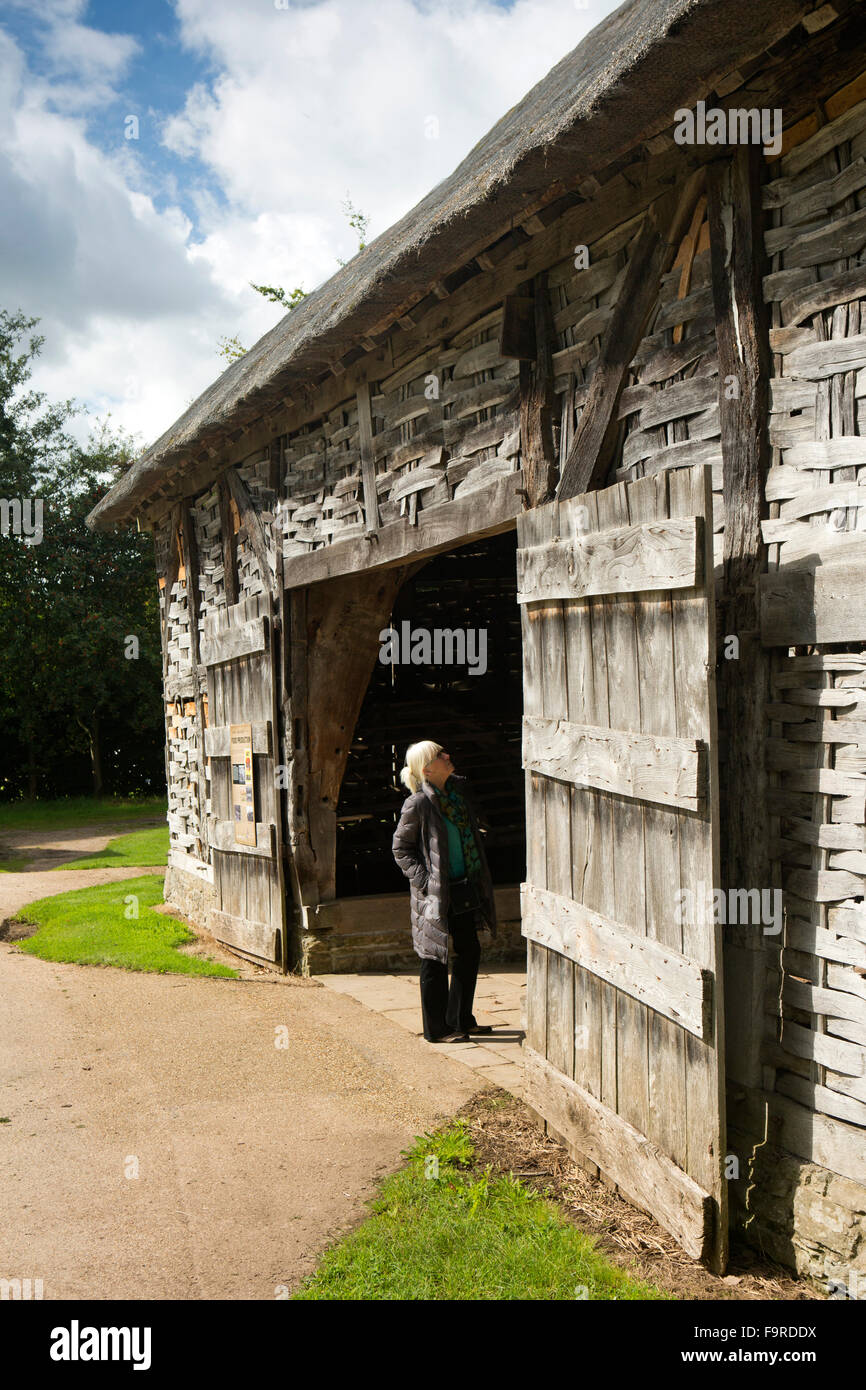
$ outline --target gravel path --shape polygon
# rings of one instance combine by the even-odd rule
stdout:
[[[413,1137],[443,1122],[486,1084],[466,1067],[355,1000],[309,981],[249,970],[238,980],[185,978],[40,961],[0,941],[0,1120],[0,1248],[0,1277],[42,1278],[45,1298],[271,1299],[313,1270],[324,1247],[360,1220],[382,1174],[395,1170]],[[136,874],[137,869],[49,872],[0,875],[0,919],[35,897]]]

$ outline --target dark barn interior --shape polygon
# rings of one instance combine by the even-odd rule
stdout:
[[[443,745],[453,758],[457,772],[467,777],[479,811],[489,826],[485,847],[496,884],[520,883],[525,875],[525,796],[521,757],[522,684],[520,611],[516,599],[516,533],[512,530],[433,557],[402,586],[390,622],[399,633],[407,620],[413,629],[487,629],[486,671],[474,675],[468,665],[384,664],[377,659],[355,730],[338,805],[336,884],[338,897],[403,891],[407,883],[391,855],[391,839],[406,793],[398,778],[407,745],[426,737]]]

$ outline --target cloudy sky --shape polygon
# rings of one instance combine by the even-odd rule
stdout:
[[[456,166],[482,134],[616,5],[611,0],[124,0],[0,0],[0,307],[37,316],[46,341],[34,383],[54,398],[76,397],[92,418],[108,415],[145,445],[157,437],[224,368],[217,344],[233,334],[249,347],[282,313],[252,290],[249,281],[312,290],[358,249],[344,210],[347,199],[369,217],[368,240],[386,228]],[[86,434],[86,415],[75,431]]]

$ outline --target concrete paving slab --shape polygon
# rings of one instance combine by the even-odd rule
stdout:
[[[484,1079],[490,1081],[518,1097],[522,1096],[524,1092],[523,1073],[521,1068],[514,1066],[503,1065],[496,1068],[484,1068]]]
[[[384,972],[380,974],[322,975],[316,978],[328,988],[353,998],[366,1009],[376,1012],[418,1038],[427,1051],[444,1054],[453,1062],[474,1073],[480,1083],[500,1085],[517,1095],[522,1084],[522,1060],[520,1051],[525,1011],[525,973],[518,968],[508,967],[501,970],[487,970],[478,975],[474,1013],[480,1023],[492,1024],[497,1030],[493,1035],[475,1035],[470,1043],[440,1045],[427,1043],[421,1036],[422,1023],[417,973],[411,972]]]

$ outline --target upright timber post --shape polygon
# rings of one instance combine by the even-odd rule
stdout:
[[[379,650],[379,633],[388,623],[395,599],[405,577],[404,567],[393,567],[334,579],[328,583],[309,587],[306,605],[306,723],[308,731],[307,768],[308,783],[307,816],[319,901],[332,901],[335,896],[337,804],[348,753],[360,709]]]
[[[723,583],[717,623],[723,654],[719,664],[719,685],[727,733],[727,768],[721,780],[723,811],[722,871],[726,886],[749,889],[769,887],[771,881],[766,808],[767,778],[765,766],[766,714],[769,683],[769,658],[759,639],[758,582],[766,564],[761,529],[769,451],[767,424],[769,401],[769,341],[762,294],[763,241],[761,203],[762,155],[757,147],[743,145],[729,158],[708,166],[707,183],[713,290],[719,363],[719,405],[725,515]],[[730,1080],[761,1088],[761,1051],[764,1012],[765,942],[757,927],[728,927],[726,966],[730,1017],[728,1026],[727,1071]]]
[[[530,507],[541,505],[552,498],[555,488],[556,461],[552,431],[553,389],[552,347],[553,331],[549,297],[547,271],[542,271],[536,276],[533,285],[534,363],[526,359],[520,360],[520,430],[526,505]]]

